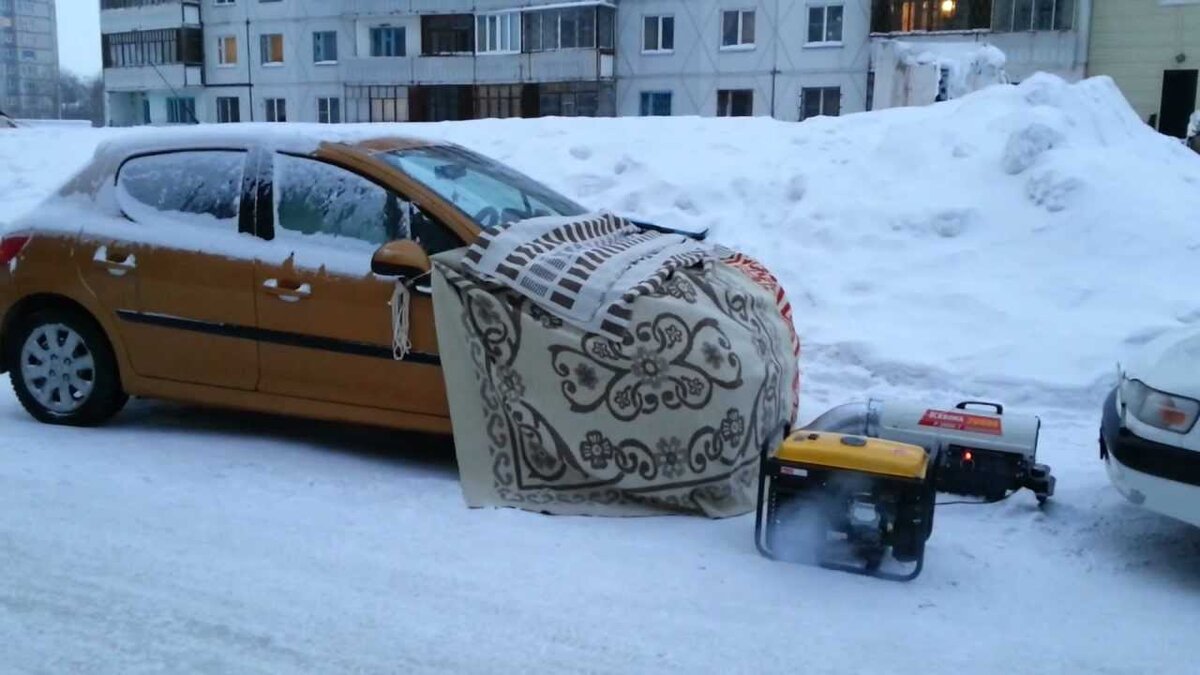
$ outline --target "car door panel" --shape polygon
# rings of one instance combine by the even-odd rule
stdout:
[[[255,268],[260,345],[260,392],[438,416],[448,416],[444,382],[439,368],[431,298],[418,292],[412,293],[408,326],[413,348],[404,360],[394,359],[391,303],[397,280],[374,275],[369,269],[372,252],[389,237],[407,233],[376,225],[389,219],[395,195],[349,170],[313,159],[277,155],[273,179],[278,203],[272,212],[273,244],[286,258],[281,261],[260,258]]]
[[[256,276],[259,298],[261,392],[433,415],[448,415],[445,390],[439,366],[431,303],[429,296],[413,297],[410,307],[410,338],[414,347],[404,361],[394,360],[391,307],[394,281],[368,276],[358,278],[295,267],[290,261],[284,265],[259,264]],[[272,290],[305,288],[303,296]]]
[[[129,159],[118,173],[118,201],[130,224],[120,228],[121,238],[97,236],[83,250],[88,279],[117,317],[132,369],[140,376],[253,391],[258,381],[258,349],[251,333],[256,322],[253,255],[231,255],[240,242],[242,221],[253,205],[242,204],[248,184],[242,175],[247,153],[230,150],[161,153]]]

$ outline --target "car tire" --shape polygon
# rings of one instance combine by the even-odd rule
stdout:
[[[76,426],[94,426],[107,421],[123,407],[128,398],[122,388],[119,373],[111,344],[94,320],[82,312],[65,308],[48,308],[36,311],[18,320],[10,336],[8,362],[12,385],[19,401],[28,413],[43,423]]]

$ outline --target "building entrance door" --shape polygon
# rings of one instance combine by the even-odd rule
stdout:
[[[1197,108],[1197,83],[1199,70],[1169,70],[1164,72],[1162,95],[1159,120],[1159,131],[1165,134],[1181,138],[1186,136],[1190,116]]]

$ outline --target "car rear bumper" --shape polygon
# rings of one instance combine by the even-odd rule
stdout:
[[[0,266],[0,373],[7,372],[7,359],[3,351],[5,340],[4,331],[7,327],[9,312],[16,300],[17,294],[15,284],[10,271],[7,266]]]
[[[1101,455],[1111,482],[1129,501],[1154,511],[1200,527],[1200,453],[1141,438],[1122,426],[1115,402],[1115,390],[1108,398],[1105,404],[1100,437]]]

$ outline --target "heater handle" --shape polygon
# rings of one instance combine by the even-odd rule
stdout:
[[[984,401],[964,401],[956,404],[956,409],[965,410],[970,406],[980,406],[993,408],[997,415],[1003,415],[1004,408],[1002,404]]]

